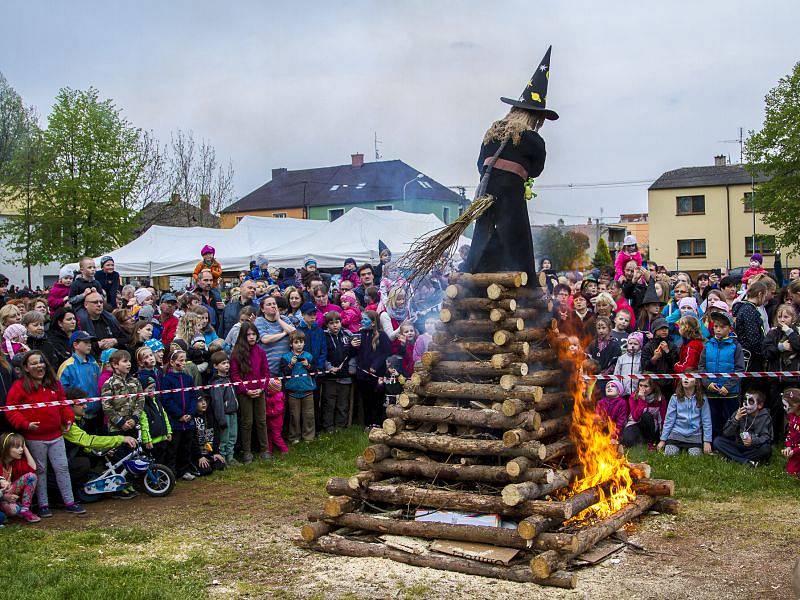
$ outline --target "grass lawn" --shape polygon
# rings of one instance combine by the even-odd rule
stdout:
[[[291,554],[292,525],[299,525],[306,511],[320,508],[325,482],[330,476],[346,476],[355,472],[354,459],[368,443],[366,433],[356,427],[292,447],[288,455],[230,470],[190,483],[180,482],[173,495],[165,499],[136,499],[128,502],[109,501],[88,505],[89,517],[83,520],[57,514],[55,519],[32,526],[11,525],[0,531],[0,567],[4,597],[17,598],[184,598],[229,597],[243,594],[260,596],[264,589],[259,581],[281,579],[289,597],[302,576],[305,561]],[[630,451],[630,460],[650,462],[654,477],[676,480],[676,496],[685,501],[693,512],[709,504],[743,500],[746,506],[755,506],[760,499],[797,499],[800,483],[784,474],[785,459],[777,455],[769,465],[755,469],[723,461],[715,456],[690,457],[686,455],[669,458],[639,448]],[[212,585],[219,578],[223,587]]]

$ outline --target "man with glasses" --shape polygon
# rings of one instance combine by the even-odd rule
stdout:
[[[110,348],[126,349],[128,337],[115,317],[104,308],[105,301],[103,296],[96,291],[86,293],[83,303],[83,307],[76,311],[79,328],[92,336],[92,355],[98,360],[103,350]]]

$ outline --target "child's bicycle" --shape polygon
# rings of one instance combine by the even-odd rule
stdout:
[[[159,463],[142,451],[141,446],[137,444],[129,453],[113,463],[112,458],[117,450],[111,450],[104,453],[95,453],[105,457],[106,470],[98,476],[87,481],[82,488],[83,494],[94,495],[108,494],[124,490],[130,483],[137,483],[149,496],[160,497],[169,495],[175,486],[176,478],[172,470],[168,467]]]

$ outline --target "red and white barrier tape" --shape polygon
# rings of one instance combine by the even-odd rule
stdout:
[[[800,371],[773,371],[769,372],[744,372],[722,373],[689,373],[669,374],[649,373],[622,375],[609,374],[593,375],[582,375],[584,381],[599,380],[642,380],[646,379],[667,380],[676,380],[684,378],[691,379],[701,379],[730,378],[734,379],[757,378],[775,378],[800,377]]]

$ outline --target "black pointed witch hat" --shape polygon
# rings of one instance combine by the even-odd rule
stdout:
[[[658,296],[655,287],[655,282],[652,276],[648,282],[646,290],[642,300],[642,305],[652,303],[657,303],[661,305],[667,304]]]
[[[554,111],[546,108],[546,101],[550,69],[550,58],[552,46],[550,46],[546,52],[536,71],[529,81],[524,91],[518,100],[513,100],[502,96],[501,101],[521,109],[533,111],[541,112],[546,119],[551,120],[556,120],[560,116]]]

